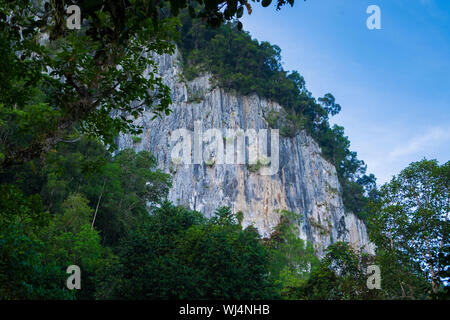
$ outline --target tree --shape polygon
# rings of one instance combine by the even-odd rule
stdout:
[[[46,165],[42,167],[39,161],[34,160],[8,170],[0,170],[1,183],[0,188],[0,298],[9,299],[93,299],[101,287],[106,271],[118,262],[113,253],[121,239],[126,237],[148,218],[149,213],[167,194],[170,184],[170,176],[156,169],[156,159],[146,151],[137,153],[128,149],[117,153],[115,157],[108,153],[103,145],[94,139],[83,138],[71,144],[61,143],[48,157]],[[67,275],[65,271],[68,265],[78,265],[82,271],[82,291],[69,291],[65,285]],[[17,186],[6,184],[7,181],[15,182]],[[28,193],[20,191],[19,187]]]
[[[253,228],[242,229],[228,207],[217,209],[215,218],[207,219],[197,212],[190,211],[182,207],[176,207],[168,203],[164,203],[127,236],[122,241],[118,251],[119,263],[108,270],[103,283],[103,287],[99,294],[100,298],[127,299],[255,299],[276,297],[276,293],[269,279],[268,270],[269,262],[267,252],[261,242],[257,231]]]
[[[379,292],[367,289],[367,279],[366,270],[372,259],[368,254],[356,251],[346,243],[342,242],[336,242],[328,247],[326,255],[321,261],[318,267],[312,270],[310,277],[298,287],[292,289],[292,295],[298,299],[342,300],[369,299],[376,299],[380,298]]]
[[[400,260],[399,253],[392,250],[388,250],[378,247],[376,250],[376,254],[374,264],[380,266],[381,278],[381,286],[384,298],[398,300],[398,299],[405,300],[427,299],[430,295],[430,287],[429,282],[423,273],[417,271],[417,264],[406,256],[403,256]]]
[[[41,230],[39,237],[42,242],[45,243],[45,247],[42,251],[42,261],[48,263],[53,262],[60,266],[64,269],[71,265],[78,265],[82,271],[81,275],[82,291],[75,291],[76,298],[81,299],[93,299],[96,289],[96,276],[104,270],[110,263],[114,263],[114,256],[109,248],[102,247],[100,233],[91,226],[94,210],[88,206],[88,200],[81,194],[71,194],[62,204],[62,213],[54,217],[47,227]]]
[[[301,218],[300,215],[286,210],[281,210],[280,215],[280,222],[275,228],[270,237],[265,243],[270,253],[270,271],[273,281],[280,287],[280,291],[283,298],[289,299],[296,298],[292,296],[292,291],[307,279],[311,270],[315,269],[319,261],[315,255],[313,246],[308,242],[303,240],[298,237],[298,226]]]
[[[39,238],[39,232],[50,223],[50,215],[43,210],[42,203],[39,196],[26,197],[16,187],[9,185],[0,185],[0,299],[73,299],[75,294],[65,287],[66,274],[65,269],[53,261],[46,261],[43,252],[46,246]]]
[[[447,244],[443,249],[441,254],[442,264],[444,266],[441,271],[439,275],[443,282],[445,282],[445,286],[442,291],[437,294],[435,298],[441,299],[450,300],[450,245]]]
[[[156,168],[157,164],[156,158],[147,151],[136,152],[130,149],[121,150],[113,157],[107,152],[102,144],[95,140],[83,138],[75,143],[67,144],[60,144],[55,152],[49,155],[46,166],[42,169],[42,184],[39,190],[50,211],[59,214],[64,211],[62,204],[74,190],[84,195],[89,201],[89,205],[92,209],[90,224],[101,232],[103,244],[114,245],[118,243],[120,237],[124,236],[131,225],[140,223],[141,219],[148,215],[148,211],[167,196],[171,183],[171,176]]]
[[[392,178],[390,182],[383,185],[380,191],[379,200],[375,203],[371,220],[371,235],[379,251],[383,251],[395,257],[398,263],[408,267],[413,274],[419,275],[423,274],[428,280],[433,293],[437,294],[442,283],[440,275],[445,268],[445,256],[444,251],[449,245],[448,235],[450,231],[449,212],[449,199],[450,161],[440,166],[436,160],[424,160],[412,163],[398,175]]]
[[[323,105],[325,110],[330,114],[333,116],[337,114],[341,111],[341,106],[335,102],[335,98],[331,93],[327,93],[324,97],[318,99],[319,102]]]

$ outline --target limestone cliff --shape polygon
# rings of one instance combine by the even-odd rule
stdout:
[[[264,129],[268,129],[267,116],[271,110],[283,111],[278,104],[256,96],[241,96],[229,93],[219,88],[211,87],[208,74],[189,82],[183,80],[180,62],[176,55],[170,56],[158,56],[159,70],[165,82],[172,89],[173,114],[152,120],[153,114],[149,111],[135,121],[145,128],[140,141],[129,135],[123,135],[118,138],[119,149],[132,148],[138,151],[149,150],[157,157],[160,166],[164,171],[173,174],[173,185],[168,198],[175,203],[184,205],[209,215],[219,206],[230,206],[235,212],[242,211],[244,215],[243,226],[253,224],[263,237],[268,237],[280,218],[280,210],[284,209],[301,214],[302,219],[299,223],[299,236],[313,243],[318,255],[322,256],[326,247],[336,241],[343,240],[359,248],[364,248],[371,253],[373,249],[369,243],[365,224],[351,212],[346,212],[340,196],[340,187],[335,168],[321,156],[321,150],[317,143],[303,131],[293,138],[279,136],[279,159],[274,174],[261,174],[259,167],[274,165],[274,151],[265,159],[266,163],[259,159],[257,165],[248,164],[248,154],[244,164],[222,164],[213,157],[218,155],[211,152],[210,157],[198,163],[195,158],[206,154],[208,146],[200,143],[201,154],[197,155],[195,137],[191,139],[190,152],[174,157],[174,146],[185,138],[173,137],[182,129],[194,136],[194,131],[203,133],[212,128],[217,129],[223,133],[223,147],[228,148],[227,130],[236,130],[240,128],[244,131],[254,129],[257,133]],[[183,157],[189,161],[180,161]]]

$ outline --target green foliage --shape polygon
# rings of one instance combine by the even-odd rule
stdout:
[[[344,134],[344,128],[335,124],[331,129],[327,123],[322,124],[317,134],[314,136],[321,146],[323,155],[335,166],[342,189],[342,198],[346,209],[355,213],[364,220],[367,221],[368,209],[368,200],[374,196],[376,192],[376,177],[372,174],[366,175],[367,167],[363,161],[357,159],[357,153],[349,150],[350,146],[350,142]]]
[[[381,286],[383,294],[383,298],[388,299],[399,299],[406,300],[429,299],[430,295],[430,284],[423,273],[419,271],[417,263],[408,257],[399,255],[399,253],[392,250],[386,250],[380,247],[376,251],[375,264],[380,267],[381,275]]]
[[[202,18],[209,26],[217,26],[235,17],[242,17],[245,6],[250,14],[252,6],[245,0],[196,0],[192,1],[180,0],[159,1],[141,0],[113,2],[102,0],[92,2],[76,1],[82,13],[81,30],[69,30],[66,25],[66,9],[63,2],[28,1],[24,0],[14,1],[0,0],[0,60],[9,67],[0,71],[0,127],[0,132],[5,140],[0,152],[0,165],[7,166],[29,161],[39,156],[43,157],[51,148],[71,134],[74,126],[82,133],[97,137],[114,149],[114,137],[120,132],[141,133],[141,128],[132,121],[142,114],[145,108],[151,108],[156,117],[170,113],[170,90],[161,80],[153,54],[173,53],[178,21],[176,17],[182,9],[187,8],[191,17]],[[20,145],[16,145],[18,135],[26,136]],[[276,8],[281,8],[287,1],[278,0]],[[40,121],[48,117],[48,127]],[[242,22],[237,25],[242,29]],[[37,125],[40,130],[34,130]]]
[[[206,160],[205,163],[208,167],[212,167],[215,163],[215,159],[209,159],[211,160]]]
[[[258,172],[262,165],[260,161],[261,160],[256,160],[258,161],[254,164],[248,164],[246,165],[247,169],[251,172]]]
[[[297,135],[297,130],[295,126],[291,124],[287,124],[282,126],[280,131],[280,135],[284,137],[295,137],[296,133]]]
[[[366,283],[367,279],[366,270],[371,261],[371,257],[365,254],[359,252],[355,252],[347,243],[341,242],[336,242],[328,247],[326,256],[320,263],[318,267],[313,270],[308,280],[303,283],[298,287],[292,289],[291,294],[298,299],[343,300],[368,299],[378,299],[382,298],[378,290],[369,290]]]
[[[445,300],[450,300],[450,284],[449,286],[450,278],[450,245],[447,244],[443,247],[440,258],[443,268],[440,271],[438,275],[442,280],[444,282],[446,282],[445,286],[441,287],[437,294],[436,293],[434,297],[433,298]]]
[[[78,299],[93,299],[96,285],[95,275],[102,272],[114,258],[110,249],[102,247],[100,233],[91,227],[92,215],[93,211],[87,204],[88,201],[81,194],[72,194],[63,203],[63,215],[57,215],[50,225],[42,231],[40,237],[46,245],[43,254],[43,258],[48,262],[52,261],[61,266],[78,265],[82,271],[82,280],[83,290],[74,292]]]
[[[93,215],[93,211],[88,205],[88,200],[81,194],[70,194],[66,200],[62,204],[62,214],[58,215],[55,222],[58,229],[63,230],[67,232],[80,232],[82,227],[86,224],[88,224],[92,221]]]
[[[268,258],[264,248],[260,242],[258,233],[253,228],[242,230],[229,208],[220,208],[213,219],[206,219],[200,213],[189,211],[182,207],[176,207],[166,202],[159,209],[155,209],[150,216],[121,243],[119,254],[120,264],[113,266],[109,273],[115,275],[106,281],[100,297],[142,299],[249,299],[274,297],[275,293],[268,279]]]
[[[47,225],[51,215],[44,211],[41,198],[37,195],[33,195],[26,197],[15,185],[2,184],[0,187],[0,203],[1,215],[0,226],[2,229],[7,227],[8,225],[19,224],[21,229],[28,234],[33,235],[38,234],[39,230]]]
[[[133,134],[132,139],[133,143],[139,143],[143,140],[142,139],[140,136],[134,135]]]
[[[117,262],[111,248],[104,245],[114,246],[134,226],[139,225],[141,217],[148,217],[148,209],[164,198],[170,185],[170,177],[156,169],[156,159],[147,152],[136,153],[130,150],[123,150],[113,157],[108,154],[103,145],[94,140],[84,138],[72,144],[60,144],[57,149],[49,155],[47,163],[43,168],[38,161],[32,161],[9,170],[0,171],[2,201],[1,220],[1,254],[3,258],[0,273],[0,279],[11,279],[7,288],[1,288],[0,297],[8,299],[68,298],[93,299],[105,270]],[[73,264],[80,266],[82,273],[82,290],[73,292],[65,288],[66,268]],[[32,195],[24,197],[17,187],[5,184],[8,181],[12,181]]]
[[[448,163],[440,167],[435,160],[414,163],[381,189],[372,205],[371,236],[377,245],[377,255],[373,257],[354,251],[346,243],[336,243],[328,247],[326,256],[320,261],[315,257],[312,245],[298,238],[300,215],[284,210],[280,211],[280,221],[269,238],[262,241],[254,227],[242,228],[243,212],[233,214],[229,208],[219,208],[211,219],[205,218],[202,214],[165,202],[157,206],[167,195],[170,178],[155,169],[155,158],[148,154],[124,150],[113,157],[109,156],[102,145],[93,140],[82,139],[75,143],[60,145],[44,168],[32,162],[1,174],[2,181],[14,180],[31,195],[26,195],[17,187],[4,183],[0,187],[0,297],[4,299],[243,299],[407,299],[448,298],[448,290],[442,281],[448,277],[448,223],[444,216],[448,213]],[[65,287],[66,267],[73,264],[80,265],[82,272],[82,291],[70,291]],[[382,290],[367,290],[367,264],[380,265]],[[44,200],[34,192],[39,189]],[[115,226],[110,229],[105,222],[111,223]],[[422,251],[427,259],[421,261]],[[147,202],[155,204],[147,208]],[[34,174],[40,178],[30,179]]]
[[[204,99],[204,95],[205,93],[200,90],[193,90],[188,87],[187,88],[187,93],[188,97],[187,102],[190,103],[199,103]]]
[[[72,299],[74,294],[64,287],[66,277],[65,270],[53,261],[45,261],[43,255],[45,244],[37,238],[39,231],[49,223],[50,217],[47,213],[43,212],[42,205],[38,196],[25,197],[16,187],[8,185],[0,185],[0,298],[5,299]]]
[[[419,280],[425,278],[431,283],[428,288],[436,296],[443,288],[443,281],[440,277],[441,272],[447,268],[444,251],[449,245],[450,223],[448,219],[449,211],[449,201],[450,161],[440,166],[436,160],[424,160],[417,162],[413,162],[399,174],[381,188],[377,201],[373,201],[373,212],[370,222],[371,237],[377,246],[379,253],[386,261],[384,265],[386,273],[396,274],[399,280],[398,282],[390,282],[389,294],[394,297],[419,297],[426,294]]]
[[[172,41],[175,34],[176,18],[150,19],[155,14],[149,1],[143,1],[115,4],[109,2],[102,7],[102,0],[95,4],[79,3],[85,22],[80,30],[67,30],[65,23],[65,6],[53,2],[44,6],[42,2],[35,4],[29,1],[0,1],[0,15],[9,19],[1,19],[0,27],[1,59],[8,62],[10,70],[2,76],[0,83],[2,94],[0,101],[1,130],[5,141],[1,151],[4,166],[9,166],[43,156],[57,144],[71,134],[75,125],[81,134],[98,137],[113,148],[114,138],[120,131],[137,134],[142,130],[133,124],[131,117],[137,118],[147,105],[158,115],[169,113],[170,96],[169,89],[156,74],[156,65],[150,53],[172,53],[174,48]],[[150,76],[145,76],[145,70],[150,70]],[[141,101],[139,105],[131,103],[137,100]],[[44,34],[50,36],[46,40]]]
[[[126,233],[128,226],[139,222],[141,218],[147,214],[148,207],[154,206],[158,201],[166,196],[171,185],[171,177],[156,168],[156,159],[147,150],[136,153],[129,149],[120,151],[113,157],[106,153],[103,146],[94,140],[82,139],[75,144],[61,144],[56,153],[50,155],[43,173],[46,181],[43,185],[41,193],[49,205],[49,209],[53,212],[62,212],[62,203],[74,189],[85,195],[97,213],[95,217],[94,226],[101,231],[103,241],[107,244],[112,245],[118,241],[120,236]]]
[[[287,74],[281,67],[280,49],[265,42],[260,43],[251,39],[247,32],[235,32],[236,23],[224,25],[217,29],[206,28],[201,22],[189,18],[186,13],[180,16],[182,22],[181,37],[178,45],[183,55],[183,62],[186,75],[189,80],[203,72],[210,72],[216,76],[215,80],[220,87],[230,90],[235,90],[243,94],[257,93],[262,96],[279,101],[284,105],[291,105],[290,109],[295,109],[294,102],[300,105],[302,101],[308,100],[308,94],[299,97],[299,92],[304,90],[304,79],[297,73]]]
[[[266,120],[270,128],[278,129],[278,123],[280,119],[280,112],[277,112],[273,110],[271,110],[268,114],[266,118]]]
[[[269,250],[271,259],[270,272],[275,284],[279,286],[282,297],[286,299],[290,299],[294,298],[291,294],[292,289],[298,287],[308,277],[310,270],[316,266],[318,260],[314,253],[314,250],[311,244],[303,240],[298,237],[298,226],[301,220],[301,215],[285,210],[280,210],[280,221],[269,238],[266,242],[266,246]]]

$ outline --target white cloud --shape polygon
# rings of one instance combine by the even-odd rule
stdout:
[[[426,132],[424,134],[418,135],[406,142],[406,144],[395,149],[389,153],[389,158],[393,159],[413,154],[450,140],[450,127],[435,127],[430,129]]]
[[[358,150],[358,156],[365,161],[368,166],[368,172],[374,173],[377,178],[377,184],[381,185],[391,180],[392,176],[397,174],[412,162],[419,161],[424,158],[431,159],[436,159],[442,163],[450,160],[450,126],[442,125],[421,130],[407,136],[407,130],[398,126],[397,130],[390,128],[383,128],[383,132],[375,133],[371,130],[368,136],[365,135],[366,143],[362,142],[355,150]],[[369,140],[369,136],[376,137],[376,139]]]

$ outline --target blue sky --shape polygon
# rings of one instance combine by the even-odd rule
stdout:
[[[302,1],[297,0],[292,8],[286,7],[277,12],[273,7],[263,8],[255,3],[252,15],[243,17],[244,28],[255,38],[277,44],[282,50],[282,58],[285,70],[299,70],[304,77],[308,88],[316,98],[330,91],[343,109],[331,122],[345,126],[345,131],[351,142],[351,150],[358,152],[358,157],[367,163],[369,172],[376,174],[379,183],[384,183],[410,163],[425,158],[436,159],[443,163],[450,159],[450,0],[313,0]],[[367,15],[366,10],[369,5],[378,5],[381,10],[381,30],[369,30],[366,26]]]

